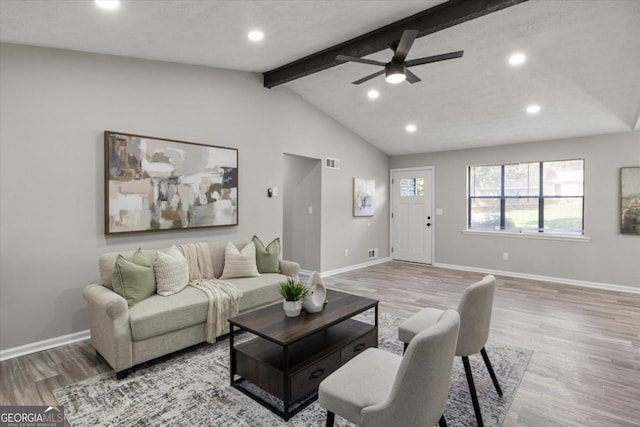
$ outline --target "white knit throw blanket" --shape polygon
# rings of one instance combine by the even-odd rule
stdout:
[[[181,248],[187,260],[190,281],[189,285],[201,290],[207,295],[209,301],[205,334],[205,340],[209,343],[215,342],[216,337],[220,335],[225,328],[228,319],[238,314],[240,300],[243,294],[236,286],[229,282],[215,279],[208,245],[204,243],[182,244]]]

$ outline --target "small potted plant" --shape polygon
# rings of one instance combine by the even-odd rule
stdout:
[[[295,317],[299,315],[302,307],[302,301],[308,291],[307,287],[302,283],[290,278],[286,281],[281,283],[278,290],[285,300],[283,306],[286,316],[291,317]]]

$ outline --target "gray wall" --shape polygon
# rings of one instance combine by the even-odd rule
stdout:
[[[619,167],[640,165],[640,132],[629,133],[521,144],[488,148],[453,151],[419,155],[391,157],[390,168],[422,166],[435,166],[435,208],[443,209],[443,215],[435,217],[435,263],[441,263],[585,281],[640,287],[640,236],[622,235],[620,231],[620,200]],[[466,169],[467,165],[571,159],[582,157],[585,161],[585,203],[584,207],[585,235],[591,237],[591,242],[583,243],[548,240],[469,235],[464,235],[460,232],[466,228]],[[502,252],[509,252],[510,261],[502,261]]]
[[[283,152],[317,158],[341,157],[343,169],[322,175],[322,269],[336,269],[366,261],[366,247],[380,247],[380,256],[388,256],[388,208],[386,204],[388,157],[286,88],[264,89],[260,76],[249,73],[0,43],[0,350],[88,329],[88,313],[81,291],[86,284],[98,280],[97,259],[104,252],[138,248],[161,248],[177,242],[248,237],[255,233],[265,242],[282,235],[282,197],[267,198],[266,188],[283,186]],[[110,130],[239,148],[239,227],[105,237],[103,227],[103,130]],[[351,216],[351,181],[353,176],[375,177],[379,187],[378,210],[369,227]],[[350,257],[343,257],[344,248],[350,248]]]
[[[282,198],[284,203],[283,222],[283,258],[298,262],[302,268],[311,271],[321,271],[321,178],[322,162],[318,159],[314,159],[300,156],[284,154],[284,181]],[[312,213],[308,213],[310,206]]]

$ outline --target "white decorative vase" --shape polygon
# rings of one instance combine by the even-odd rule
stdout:
[[[302,303],[300,300],[296,301],[286,301],[286,299],[283,303],[283,307],[286,315],[288,317],[295,317],[299,316],[300,313],[302,308]]]
[[[303,306],[308,313],[315,313],[321,311],[326,300],[326,288],[318,272],[314,271],[309,278],[306,285],[309,292],[303,301]]]

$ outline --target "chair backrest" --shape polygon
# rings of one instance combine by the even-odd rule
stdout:
[[[437,323],[416,335],[409,345],[404,355],[391,391],[386,401],[363,409],[361,413],[363,426],[432,426],[437,424],[446,407],[460,320],[458,313],[454,310],[446,310],[440,317]]]
[[[492,275],[487,275],[482,280],[471,285],[466,289],[462,296],[457,309],[461,319],[456,354],[458,356],[467,356],[478,353],[485,345],[489,335],[495,287],[495,277]]]

